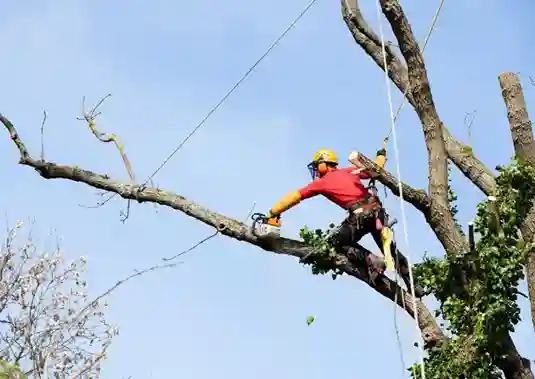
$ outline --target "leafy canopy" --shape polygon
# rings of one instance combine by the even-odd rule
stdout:
[[[524,162],[514,160],[510,165],[498,167],[496,201],[485,200],[478,205],[474,225],[478,238],[473,251],[448,252],[443,258],[425,257],[422,263],[414,265],[415,278],[426,292],[435,296],[441,306],[434,312],[436,317],[444,320],[444,330],[451,338],[447,343],[426,348],[427,354],[425,361],[426,377],[436,379],[469,378],[477,379],[502,378],[496,363],[504,358],[505,348],[500,344],[505,334],[513,331],[520,318],[520,310],[517,302],[519,281],[524,278],[524,265],[533,245],[524,241],[520,234],[520,225],[531,206],[535,195],[535,168]],[[300,234],[306,244],[314,248],[314,255],[305,263],[311,265],[313,274],[331,273],[334,280],[341,273],[332,266],[337,255],[328,232],[335,226],[331,224],[329,231],[302,229]],[[455,203],[457,198],[450,185],[449,194],[453,216],[458,212]],[[414,379],[421,377],[418,364],[409,369]]]

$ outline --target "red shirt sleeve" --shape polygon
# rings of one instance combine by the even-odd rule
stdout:
[[[316,179],[316,180],[312,182],[298,191],[300,193],[302,200],[315,196],[322,193],[323,189],[323,183],[321,179]]]
[[[371,177],[369,174],[365,169],[364,171],[362,171],[358,174],[352,174],[363,180],[371,179],[369,178]],[[349,167],[341,169],[342,170],[349,172],[347,173],[351,173],[354,171],[359,169],[355,166],[350,166],[352,167]]]

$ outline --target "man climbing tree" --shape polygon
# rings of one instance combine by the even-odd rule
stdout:
[[[519,80],[514,73],[501,74],[499,80],[506,106],[517,159],[493,173],[476,157],[471,149],[454,138],[439,116],[432,94],[422,51],[416,40],[409,22],[398,0],[379,0],[381,11],[388,21],[396,39],[399,51],[376,35],[364,19],[357,0],[341,0],[343,18],[355,41],[388,76],[414,109],[420,121],[428,155],[428,190],[414,189],[384,169],[384,158],[375,163],[363,156],[358,159],[365,171],[420,212],[444,249],[443,258],[428,259],[414,267],[420,284],[440,303],[435,317],[421,299],[414,299],[403,289],[385,276],[380,276],[373,287],[376,292],[398,304],[417,322],[426,351],[425,362],[419,367],[413,367],[411,373],[416,378],[449,379],[534,379],[529,360],[522,357],[511,337],[511,333],[520,320],[518,302],[518,284],[526,272],[534,326],[535,324],[535,143]],[[258,246],[264,249],[302,259],[309,256],[314,273],[346,274],[361,280],[366,280],[356,264],[348,259],[341,246],[333,246],[323,232],[303,229],[301,241],[279,237],[268,246],[252,233],[249,226],[205,208],[177,194],[146,186],[149,180],[142,184],[112,180],[109,176],[32,157],[9,119],[0,115],[1,120],[20,154],[20,163],[33,168],[45,179],[67,179],[117,194],[124,199],[156,203],[176,209],[216,229],[218,233]],[[467,238],[456,221],[449,182],[448,165],[450,161],[489,198],[478,206],[475,229],[480,239]],[[347,172],[335,167],[338,161],[328,154],[320,154],[311,167],[314,171],[325,170],[318,182],[324,183],[328,175],[342,176],[349,182]],[[274,208],[269,216],[278,216],[285,210],[319,191],[313,184]],[[361,257],[369,253],[352,239],[351,246]],[[93,131],[95,127],[93,115],[85,115]],[[447,327],[442,328],[437,321],[438,316],[447,321]],[[352,183],[356,186],[357,178],[352,176]],[[344,208],[349,204],[340,202]]]
[[[331,236],[339,251],[345,254],[358,265],[364,265],[368,270],[368,279],[371,286],[375,281],[375,276],[383,274],[385,267],[384,258],[378,256],[363,248],[358,242],[367,234],[371,234],[384,257],[386,248],[393,253],[399,262],[398,270],[409,289],[410,282],[407,258],[397,250],[395,243],[391,239],[385,238],[384,230],[389,227],[388,215],[376,193],[363,185],[362,180],[371,179],[371,175],[358,161],[359,153],[352,153],[349,158],[353,165],[345,168],[339,168],[339,161],[337,156],[331,149],[322,149],[315,153],[312,160],[307,167],[311,175],[312,182],[299,190],[291,192],[274,205],[266,215],[267,223],[273,218],[279,219],[282,214],[304,200],[320,194],[348,212],[348,216]],[[386,149],[382,148],[377,153],[375,162],[381,169],[386,165]],[[418,294],[422,295],[421,290],[417,290]]]

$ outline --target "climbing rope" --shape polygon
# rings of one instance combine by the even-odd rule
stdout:
[[[164,160],[160,165],[146,180],[141,186],[141,188],[145,187],[154,177],[172,158],[187,142],[205,123],[212,115],[230,96],[252,72],[271,52],[278,44],[317,1],[318,0],[311,0],[301,12],[283,31],[272,43],[264,53],[256,61],[228,91],[221,99],[194,128],[186,137]]]
[[[245,80],[253,71],[270,53],[317,1],[318,0],[311,0],[301,12],[283,31],[271,44],[267,49],[241,77],[227,92],[221,99],[190,132],[180,143],[162,162],[152,174],[148,176],[146,180],[138,187],[140,193],[155,176],[189,140],[206,122],[215,112],[232,94]],[[114,193],[97,206],[101,206],[113,199],[118,193]]]
[[[409,89],[409,85],[405,90],[402,101],[395,115],[393,104],[387,59],[382,17],[381,16],[382,11],[381,9],[380,0],[376,0],[376,4],[377,16],[379,25],[385,77],[385,81],[391,121],[391,127],[389,133],[383,142],[386,144],[391,135],[393,138],[394,149],[396,161],[396,171],[398,183],[400,206],[402,217],[403,229],[405,244],[408,249],[407,257],[409,269],[409,278],[410,282],[417,336],[416,339],[420,339],[422,334],[418,320],[418,310],[415,293],[414,279],[412,269],[412,265],[409,244],[409,240],[404,200],[400,166],[399,153],[396,131],[396,121],[405,103],[406,95]],[[441,0],[439,7],[433,18],[428,34],[424,42],[423,52],[427,44],[434,29],[445,0]],[[425,379],[425,365],[424,358],[425,352],[423,344],[418,344],[420,348],[420,356],[421,378]],[[404,362],[402,351],[400,359]],[[395,317],[395,324],[397,322]],[[399,344],[399,334],[398,339]]]

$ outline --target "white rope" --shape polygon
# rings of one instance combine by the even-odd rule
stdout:
[[[404,369],[406,366],[402,347],[397,318],[397,290],[394,297],[393,311],[394,315],[393,320],[400,357],[403,373],[405,373]],[[425,51],[431,36],[434,30],[440,14],[442,10],[445,0],[441,0],[437,9],[433,17],[426,36],[423,43],[422,53]],[[395,125],[407,99],[406,96],[410,87],[411,86],[406,86],[401,102],[397,109],[393,119]],[[392,126],[386,139],[389,140],[394,128]],[[406,305],[404,297],[402,292],[402,300],[403,307],[406,311]],[[396,272],[395,277],[395,283],[399,285],[398,279],[399,277]],[[382,26],[381,22],[380,11],[378,12],[380,27]],[[396,267],[399,265],[396,259]],[[388,69],[385,64],[386,70]]]
[[[401,179],[401,175],[399,155],[399,151],[397,143],[397,136],[395,126],[396,123],[392,98],[391,87],[387,60],[382,18],[380,0],[376,1],[377,16],[379,25],[385,75],[385,81],[389,106],[389,110],[391,118],[391,131],[393,138],[394,147],[396,162],[396,171],[398,183],[399,195],[405,244],[408,250],[407,255],[409,270],[409,277],[411,288],[411,293],[413,304],[416,327],[417,339],[421,339],[421,332],[418,321],[418,310],[416,300],[413,273],[412,273],[408,232],[407,221],[403,193],[403,189]],[[420,349],[420,362],[422,379],[425,379],[425,368],[424,357],[425,351],[422,343],[419,343]]]
[[[434,30],[440,14],[442,10],[445,0],[441,0],[439,5],[434,15],[431,23],[426,37],[423,43],[422,50],[422,54],[424,53],[429,41],[432,34]],[[406,96],[411,86],[407,85],[403,94],[401,102],[396,111],[394,118],[394,123],[396,123],[401,111],[406,103]],[[392,133],[392,128],[387,137],[388,139]]]
[[[397,319],[397,311],[398,293],[397,289],[394,294],[393,311],[393,315],[394,315],[393,319],[394,327],[396,334],[396,338],[401,365],[401,377],[403,378],[406,373],[406,364],[404,356],[402,343],[399,329]],[[406,306],[403,291],[401,294],[402,298],[401,298],[404,310],[406,310]],[[396,254],[395,267],[399,267],[399,254]],[[394,276],[396,285],[399,285],[398,280],[399,274],[398,276],[397,271]],[[392,229],[393,237],[393,241],[396,241],[395,233]]]
[[[272,51],[278,44],[303,17],[316,2],[318,0],[310,0],[309,2],[301,12],[283,31],[271,44],[267,49],[228,91],[219,101],[193,129],[186,137],[164,160],[158,167],[145,181],[141,186],[142,188],[151,181],[154,177],[173,157],[219,108],[248,77],[254,70]]]

